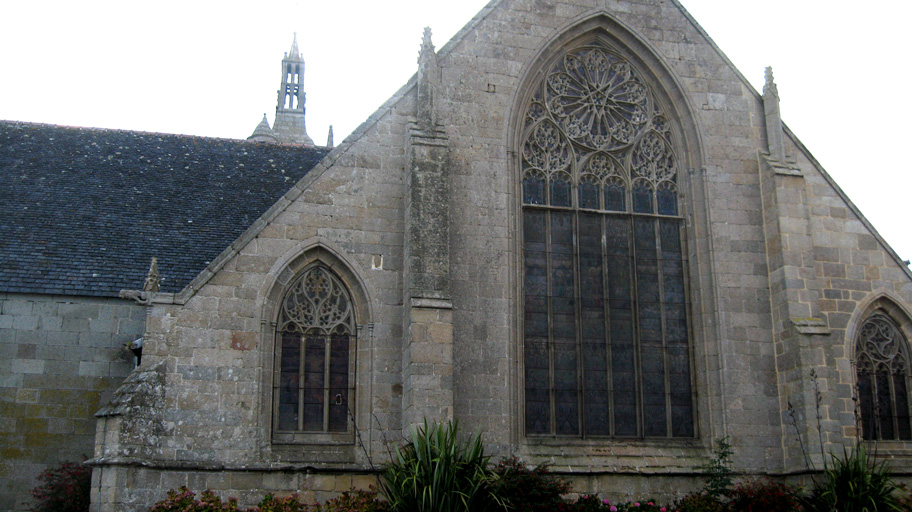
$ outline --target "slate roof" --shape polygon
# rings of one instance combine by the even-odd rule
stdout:
[[[162,292],[177,293],[331,150],[255,143],[238,140],[0,121],[0,292],[103,296],[117,296],[121,289],[141,289],[152,257],[158,258]]]

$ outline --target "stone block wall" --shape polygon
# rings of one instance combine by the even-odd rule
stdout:
[[[45,469],[65,461],[77,461],[92,457],[95,431],[94,413],[103,405],[133,368],[133,355],[122,346],[142,336],[145,325],[145,307],[117,299],[33,295],[0,293],[0,510],[26,510],[33,505],[29,490],[38,485],[37,476]]]

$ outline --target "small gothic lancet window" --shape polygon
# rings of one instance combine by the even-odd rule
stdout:
[[[865,440],[912,440],[912,425],[910,425],[909,392],[909,355],[907,341],[892,320],[881,314],[874,314],[862,324],[856,342],[856,362],[858,395],[863,435]]]
[[[350,403],[353,397],[352,378],[356,328],[351,296],[342,281],[328,268],[316,264],[303,272],[294,282],[283,301],[277,327],[276,388],[274,394],[274,430],[278,433],[343,433],[349,431]]]

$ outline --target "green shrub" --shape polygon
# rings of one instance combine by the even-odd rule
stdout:
[[[889,466],[884,462],[876,463],[867,456],[863,446],[850,450],[843,448],[843,457],[833,456],[832,466],[824,471],[822,478],[816,479],[810,495],[802,500],[806,512],[855,512],[898,511],[903,510],[896,492],[898,487],[889,476]]]
[[[246,512],[309,512],[313,509],[306,504],[299,501],[299,497],[296,493],[282,498],[277,498],[271,494],[267,494],[255,509],[251,509]]]
[[[729,494],[730,500],[725,508],[732,512],[793,512],[799,508],[798,496],[796,490],[787,484],[767,481],[753,481],[751,482],[743,482],[734,487]]]
[[[704,488],[704,493],[716,498],[720,498],[727,495],[732,485],[732,479],[733,471],[731,468],[731,457],[733,453],[731,445],[728,442],[727,436],[717,440],[713,458],[710,461],[708,465],[703,467],[703,471],[707,478],[707,482]]]
[[[722,512],[724,508],[722,503],[718,497],[702,493],[693,493],[686,496],[674,504],[673,510],[680,512]]]
[[[597,494],[587,494],[579,497],[572,503],[552,510],[563,512],[669,512],[669,509],[658,504],[653,500],[646,500],[625,502],[621,502],[613,504],[607,499],[600,498]]]
[[[539,465],[535,469],[531,469],[522,461],[516,457],[503,458],[497,465],[494,470],[500,478],[497,493],[510,510],[521,512],[555,512],[563,502],[562,495],[568,493],[571,487],[570,482],[550,474],[547,465]]]
[[[397,447],[392,461],[382,474],[381,489],[393,512],[460,512],[464,511],[481,512],[492,509],[500,501],[495,492],[497,476],[488,466],[489,457],[485,455],[480,433],[476,434],[463,443],[457,439],[458,423],[429,425],[425,421],[424,428],[413,429],[411,442],[402,447]]]
[[[37,478],[44,483],[30,491],[36,503],[31,510],[35,512],[88,512],[90,505],[91,481],[91,468],[80,463],[66,462],[57,467],[45,470]]]
[[[389,511],[389,505],[387,502],[378,500],[376,492],[356,491],[346,491],[336,498],[328,500],[325,504],[316,508],[317,512],[385,512]]]
[[[196,499],[195,493],[191,491],[186,487],[182,486],[176,491],[172,489],[168,491],[167,498],[156,503],[150,508],[150,512],[239,512],[236,498],[229,498],[228,503],[222,503],[221,499],[209,490],[203,491],[201,494],[200,499]]]

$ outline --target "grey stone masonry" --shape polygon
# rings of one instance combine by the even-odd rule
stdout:
[[[133,355],[123,346],[141,336],[145,327],[145,308],[126,301],[112,299],[0,293],[0,441],[0,510],[28,510],[34,503],[28,491],[38,484],[37,477],[43,470],[61,463],[81,461],[92,456],[95,432],[94,413],[109,400],[117,387],[133,368]]]
[[[408,146],[409,172],[406,187],[406,239],[405,250],[407,294],[407,309],[403,357],[403,433],[408,436],[408,429],[428,421],[445,421],[453,419],[453,334],[450,283],[450,182],[449,142],[443,128],[437,124],[436,97],[440,72],[429,29],[425,29],[419,59],[415,122],[409,124]]]

